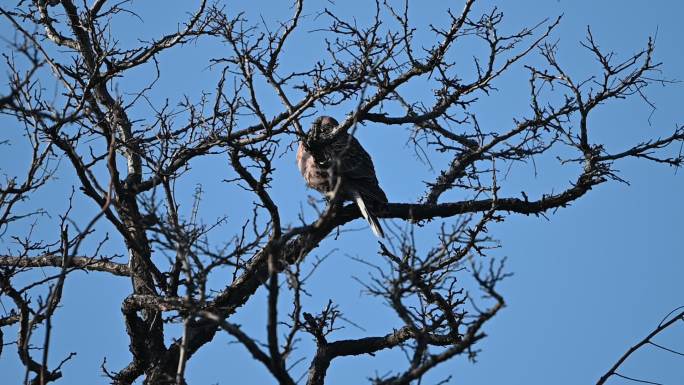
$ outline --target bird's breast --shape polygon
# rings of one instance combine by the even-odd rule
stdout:
[[[329,191],[330,180],[328,170],[319,166],[314,157],[306,149],[300,141],[297,153],[297,165],[301,174],[304,178],[306,183],[308,186],[321,192],[325,192]]]

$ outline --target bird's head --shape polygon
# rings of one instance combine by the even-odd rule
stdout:
[[[307,134],[307,142],[311,143],[318,142],[325,142],[333,139],[334,130],[339,124],[335,119],[329,116],[321,116],[316,118]]]

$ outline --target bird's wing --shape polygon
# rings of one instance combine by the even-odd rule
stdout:
[[[372,160],[370,156],[361,145],[355,137],[346,137],[349,138],[342,143],[335,144],[344,148],[338,148],[336,153],[340,154],[340,166],[339,171],[341,175],[348,184],[356,190],[366,199],[375,202],[388,202],[387,198],[384,192],[379,186]]]

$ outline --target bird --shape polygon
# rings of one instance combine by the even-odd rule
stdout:
[[[384,232],[378,220],[372,210],[379,205],[388,203],[387,196],[379,185],[372,160],[368,153],[361,145],[356,138],[345,131],[335,132],[338,122],[330,116],[321,116],[316,118],[306,135],[300,140],[296,156],[297,165],[308,187],[320,192],[330,201],[353,201],[357,206],[373,232],[379,238],[385,238]]]

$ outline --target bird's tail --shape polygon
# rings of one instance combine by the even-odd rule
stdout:
[[[362,215],[370,225],[371,229],[375,235],[379,238],[384,238],[384,233],[380,224],[378,220],[368,209],[362,197],[359,193],[355,191],[353,195],[354,195],[354,200],[356,204],[359,208]]]

